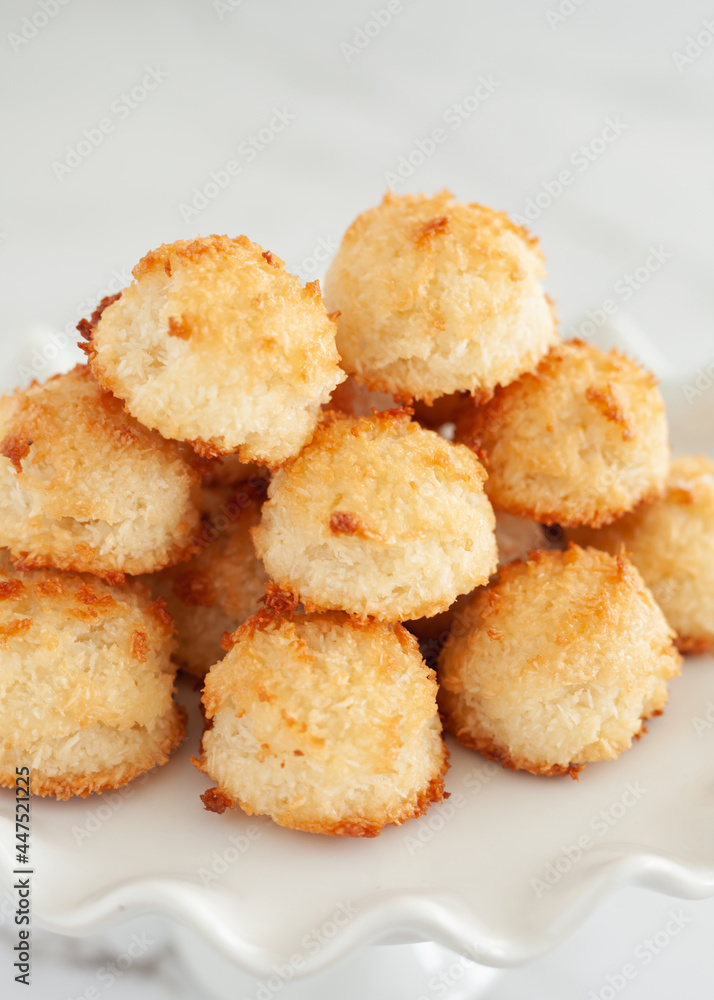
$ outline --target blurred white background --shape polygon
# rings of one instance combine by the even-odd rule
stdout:
[[[370,0],[366,2],[257,0],[7,0],[0,12],[2,135],[0,239],[2,389],[75,363],[74,324],[104,295],[130,281],[130,269],[149,248],[178,238],[210,233],[246,234],[285,259],[305,280],[318,276],[354,214],[378,201],[386,188],[432,192],[447,185],[462,199],[482,201],[525,219],[543,242],[563,333],[592,333],[605,310],[627,312],[646,332],[672,375],[683,381],[714,362],[714,242],[711,237],[714,214],[714,6],[697,0],[445,0]],[[630,889],[599,911],[572,939],[533,967],[501,974],[487,995],[493,1000],[618,996],[609,983],[640,941],[661,926],[677,902]],[[691,924],[626,986],[627,998],[711,997],[714,902],[687,903]],[[33,997],[80,997],[94,981],[100,943],[71,944],[38,933]],[[158,950],[150,964],[113,983],[111,996],[161,1000],[198,995],[177,973],[174,956]],[[3,961],[9,957],[9,938],[1,936]],[[396,982],[388,995],[401,1000]]]

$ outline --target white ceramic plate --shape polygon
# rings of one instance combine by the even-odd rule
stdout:
[[[197,750],[201,727],[196,695],[186,683],[180,693],[193,712],[189,738],[167,766],[113,794],[64,803],[35,799],[32,809],[33,912],[35,923],[64,934],[86,935],[146,912],[160,913],[193,930],[233,963],[260,977],[274,976],[276,967],[291,970],[291,976],[312,973],[366,942],[435,940],[490,966],[523,963],[555,946],[607,896],[627,884],[693,898],[714,895],[714,659],[687,659],[682,677],[673,682],[666,714],[650,723],[650,732],[617,761],[587,767],[577,783],[568,779],[545,779],[504,771],[471,752],[452,745],[452,767],[446,779],[451,799],[401,828],[389,828],[374,840],[333,839],[283,830],[267,820],[230,812],[220,816],[204,812],[198,796],[210,783],[191,766],[189,756]],[[688,403],[679,387],[666,386],[676,451],[701,450],[710,445],[714,389]],[[0,882],[9,891],[13,883],[13,795],[5,790],[0,798]],[[608,333],[622,343],[622,328]]]

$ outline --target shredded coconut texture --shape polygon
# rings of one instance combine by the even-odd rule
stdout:
[[[464,744],[511,767],[549,775],[575,772],[585,763],[616,758],[643,730],[643,720],[661,712],[668,698],[667,682],[680,672],[681,659],[672,642],[674,634],[637,571],[623,554],[616,558],[601,551],[571,546],[566,552],[537,552],[526,562],[514,562],[501,569],[497,581],[474,596],[466,614],[467,626],[452,633],[439,659],[440,705],[446,727]]]
[[[163,604],[151,601],[148,588],[137,582],[111,588],[94,577],[48,571],[21,572],[0,569],[0,785],[14,786],[15,767],[30,766],[32,793],[66,798],[116,787],[156,765],[163,764],[184,734],[184,712],[173,702],[172,624]]]
[[[345,369],[371,388],[406,398],[430,399],[461,390],[489,396],[497,384],[505,385],[535,366],[557,337],[552,309],[540,283],[545,274],[544,261],[536,240],[502,214],[480,205],[458,203],[447,190],[435,196],[387,194],[380,206],[361,213],[348,229],[325,280],[325,297],[330,309],[339,310],[337,344]]]
[[[277,587],[301,600],[309,610],[340,609],[361,618],[371,616],[386,622],[436,615],[450,606],[456,597],[487,581],[497,564],[493,511],[483,489],[485,472],[468,448],[455,445],[398,413],[390,412],[363,419],[332,415],[319,428],[309,446],[273,477],[259,527],[252,531],[257,553]]]
[[[285,270],[282,260],[244,237],[212,236],[165,245],[147,254],[133,270],[135,281],[103,312],[90,336],[89,363],[98,381],[123,400],[135,418],[169,438],[192,442],[200,454],[209,455],[239,453],[242,461],[276,465],[298,452],[316,426],[320,408],[343,377],[335,344],[335,324],[327,314],[317,281],[302,287],[299,280]]]
[[[630,513],[601,530],[575,529],[568,535],[581,544],[589,544],[615,554],[624,546],[676,633],[678,647],[684,652],[701,653],[714,648],[714,462],[706,456],[681,456],[672,461],[663,498],[650,503],[643,503]]]
[[[70,372],[0,398],[0,535],[22,568],[52,567],[90,573],[120,581],[124,573],[135,574],[150,572],[189,557],[196,549],[195,537],[199,525],[198,494],[199,473],[191,463],[196,455],[143,426],[125,412],[121,402],[98,386],[85,366],[77,366]]]
[[[211,726],[204,735],[200,768],[217,782],[222,803],[238,804],[245,812],[270,815],[281,826],[334,835],[376,836],[386,824],[398,824],[423,813],[432,801],[441,801],[447,760],[436,703],[436,677],[421,659],[415,639],[400,625],[361,624],[340,613],[296,615],[291,619],[263,614],[249,620],[232,636],[232,650],[207,676],[203,700]]]
[[[472,447],[485,464],[489,477],[485,488],[496,508],[546,524],[603,526],[647,499],[661,494],[669,465],[668,429],[663,401],[653,374],[615,351],[606,354],[593,346],[576,340],[555,346],[535,370],[495,394],[485,406],[471,402],[462,407],[457,421],[456,438]]]

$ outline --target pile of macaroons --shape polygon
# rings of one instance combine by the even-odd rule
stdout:
[[[714,463],[705,457],[670,458],[665,410],[654,378],[634,361],[578,341],[559,342],[538,242],[502,214],[442,193],[434,197],[389,195],[350,226],[326,277],[324,301],[317,281],[302,285],[277,256],[243,237],[213,236],[161,246],[138,262],[133,283],[80,324],[88,363],[0,400],[0,784],[12,785],[17,766],[30,765],[32,792],[64,798],[116,787],[167,759],[184,735],[185,713],[173,699],[177,666],[202,679],[206,727],[196,766],[216,783],[201,798],[215,812],[238,806],[289,828],[367,837],[416,816],[443,797],[448,758],[441,722],[461,744],[512,767],[543,775],[576,774],[586,763],[616,758],[662,709],[684,653],[714,647]]]

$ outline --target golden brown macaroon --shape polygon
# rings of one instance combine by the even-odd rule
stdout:
[[[574,529],[567,534],[580,544],[588,544],[616,554],[623,545],[677,634],[676,644],[683,653],[701,653],[714,648],[714,462],[706,456],[682,456],[672,461],[664,495],[661,499],[638,506],[635,510],[603,529]]]
[[[204,522],[200,538],[206,548],[190,561],[146,578],[154,594],[163,597],[176,625],[178,642],[175,658],[185,671],[201,678],[224,654],[221,644],[224,633],[232,632],[259,609],[269,581],[263,565],[257,558],[249,530],[259,523],[262,491],[266,484],[261,478],[247,481],[228,492],[224,487],[204,486]]]
[[[197,501],[199,471],[185,458],[193,453],[145,428],[125,412],[121,402],[96,384],[86,366],[79,365],[71,371],[0,398],[0,536],[22,568],[52,567],[90,573],[118,582],[126,574],[148,573],[190,557],[195,550],[199,516]]]
[[[642,579],[624,555],[615,558],[601,551],[571,546],[566,552],[537,552],[526,562],[513,562],[501,570],[497,581],[477,594],[470,610],[474,625],[448,639],[439,661],[440,705],[444,722],[460,742],[510,767],[547,775],[575,774],[585,763],[616,758],[644,730],[643,721],[661,712],[668,698],[667,682],[680,672],[681,659],[672,642],[673,633]]]
[[[664,404],[653,375],[616,351],[605,353],[583,341],[574,340],[554,347],[533,373],[526,374],[506,388],[498,390],[488,404],[463,407],[457,424],[456,439],[471,445],[487,467],[488,475],[486,490],[496,508],[546,524],[602,526],[662,491],[669,462],[668,432]]]
[[[319,428],[308,447],[274,475],[259,527],[252,531],[257,553],[280,590],[301,600],[308,610],[339,609],[361,618],[371,616],[386,622],[435,615],[447,608],[460,595],[485,582],[497,565],[493,512],[482,486],[486,473],[469,449],[453,444],[412,422],[405,413],[389,412],[361,420],[333,414]]]
[[[287,272],[281,259],[244,237],[213,236],[165,245],[147,254],[133,270],[135,281],[91,323],[81,324],[92,370],[99,383],[125,401],[128,409],[138,420],[169,438],[188,441],[204,456],[239,452],[242,462],[256,461],[273,466],[296,454],[314,430],[321,406],[343,377],[335,344],[335,322],[327,315],[317,281],[302,287],[298,278]]]
[[[386,824],[400,824],[423,813],[432,802],[442,800],[447,759],[436,703],[436,679],[419,654],[416,641],[401,625],[361,624],[340,613],[296,614],[292,619],[264,612],[245,623],[232,637],[232,650],[208,673],[203,698],[207,718],[213,725],[204,733],[201,760],[193,762],[219,785],[202,796],[206,808],[220,812],[237,804],[247,813],[268,815],[281,826],[330,835],[376,836]]]
[[[325,298],[330,309],[339,311],[337,342],[344,368],[372,389],[425,400],[462,390],[489,396],[497,384],[507,385],[523,372],[532,369],[557,338],[553,314],[540,282],[545,275],[544,261],[536,240],[502,214],[480,205],[458,203],[448,190],[434,196],[387,194],[380,205],[359,215],[348,229],[325,279]]]
[[[185,734],[185,713],[173,700],[174,667],[171,662],[172,623],[163,603],[152,603],[147,588],[136,581],[112,588],[93,577],[46,571],[0,571],[0,785],[14,787],[16,767],[31,768],[31,793],[65,799],[116,788],[166,760]]]

